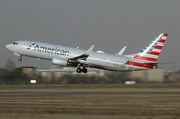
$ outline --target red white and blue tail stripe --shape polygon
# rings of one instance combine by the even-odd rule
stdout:
[[[157,37],[144,48],[138,53],[137,54],[127,55],[125,56],[132,58],[132,59],[126,62],[126,65],[128,65],[132,67],[133,65],[133,70],[136,69],[150,69],[157,68],[158,64],[159,63],[156,63],[157,60],[163,47],[168,35],[167,33],[162,33]]]
[[[136,59],[143,60],[147,62],[156,62],[159,56],[165,42],[167,38],[168,34],[166,33],[162,33],[157,37],[149,44],[143,49],[132,58]]]

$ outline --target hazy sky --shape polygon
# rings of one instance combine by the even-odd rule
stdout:
[[[180,0],[0,0],[0,50],[1,58],[0,67],[3,67],[9,57],[16,63],[16,67],[25,66],[34,66],[43,68],[52,66],[51,61],[39,61],[36,59],[23,57],[23,62],[20,63],[16,60],[19,58],[5,48],[5,45],[17,40],[32,40],[46,42],[75,47],[80,46],[80,48],[87,49],[92,45],[96,45],[94,50],[101,50],[108,53],[118,53],[120,49],[126,45],[127,47],[125,54],[137,53],[162,32],[168,33],[169,34],[168,38],[157,62],[176,62],[176,66],[173,67],[172,64],[165,65],[159,67],[163,67],[167,70],[180,69],[180,47],[179,49],[180,41],[179,37],[180,31]]]

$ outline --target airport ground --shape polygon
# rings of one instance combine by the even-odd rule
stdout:
[[[83,84],[76,84],[68,85],[61,84],[57,85],[0,85],[0,119],[47,119],[51,118],[56,119],[135,119],[180,119],[180,84],[135,84],[131,85],[119,84],[99,84],[95,85],[93,84],[89,85]]]

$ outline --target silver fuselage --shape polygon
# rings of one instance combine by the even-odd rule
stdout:
[[[64,46],[53,44],[46,43],[33,41],[16,41],[17,44],[9,44],[5,47],[17,55],[43,59],[53,61],[51,60],[55,57],[59,57],[67,59],[71,59],[71,58],[79,56],[85,53],[88,50],[83,49],[75,48]],[[101,69],[117,71],[126,71],[143,70],[148,69],[148,68],[133,66],[133,64],[131,65],[126,65],[126,62],[131,61],[136,61],[144,63],[143,62],[143,61],[136,59],[134,59],[130,57],[119,55],[104,53],[100,52],[92,51],[89,57],[86,59],[85,64],[89,67],[97,68]],[[34,45],[31,44],[35,43],[34,44]]]

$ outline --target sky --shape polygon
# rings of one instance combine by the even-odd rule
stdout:
[[[179,36],[180,32],[180,0],[0,0],[0,52],[1,58],[0,67],[4,67],[7,60],[9,58],[14,62],[16,67],[27,66],[32,66],[40,68],[49,68],[53,65],[50,61],[40,60],[40,61],[34,58],[23,57],[23,62],[18,62],[18,56],[16,56],[5,48],[5,45],[18,40],[31,40],[45,42],[74,47],[80,46],[78,47],[88,50],[91,45],[95,45],[94,50],[100,50],[109,53],[115,54],[126,45],[127,47],[124,54],[133,54],[138,52],[147,45],[162,32],[168,33],[169,35],[157,62],[169,62],[171,63],[159,66],[167,71],[171,70],[175,71],[180,70],[180,50],[179,46],[180,42]]]

